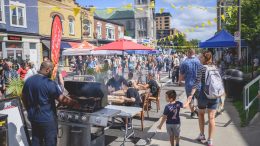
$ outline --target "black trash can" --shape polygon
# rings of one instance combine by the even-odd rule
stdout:
[[[8,124],[7,119],[8,115],[6,115],[0,114],[0,146],[8,146]]]
[[[237,70],[233,69],[229,69],[227,70],[226,70],[222,78],[223,80],[223,82],[226,94],[226,97],[231,98],[229,93],[230,91],[230,85],[231,87],[230,82],[231,74],[235,71]]]
[[[240,99],[244,98],[242,96],[243,88],[245,84],[245,82],[243,76],[243,72],[238,70],[236,70],[232,72],[228,86],[230,87],[228,87],[229,89],[229,96],[234,99]]]

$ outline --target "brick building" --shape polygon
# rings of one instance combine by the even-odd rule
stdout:
[[[124,37],[124,29],[125,29],[123,24],[121,24],[111,21],[95,16],[94,19],[94,31],[96,39],[97,39],[98,45],[109,43],[114,41],[118,39],[120,39]]]

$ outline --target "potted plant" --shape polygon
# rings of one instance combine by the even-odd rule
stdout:
[[[7,89],[6,94],[7,92],[8,97],[21,97],[22,95],[22,91],[24,83],[24,81],[19,78],[12,78],[9,82],[8,86],[7,84]]]

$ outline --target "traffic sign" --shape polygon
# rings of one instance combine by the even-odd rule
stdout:
[[[234,39],[235,41],[239,41],[240,39],[240,32],[238,31],[237,30],[234,34]]]

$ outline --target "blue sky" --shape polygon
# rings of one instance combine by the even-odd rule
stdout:
[[[216,16],[216,9],[212,9],[204,10],[198,8],[197,6],[204,7],[215,7],[216,5],[216,0],[156,0],[156,12],[160,12],[159,11],[160,8],[164,8],[166,13],[167,12],[171,12],[172,16],[172,27],[176,28],[182,31],[183,32],[188,29],[195,28],[196,25],[202,26],[201,25],[203,22],[207,24],[208,20],[212,21],[212,25],[202,28],[197,29],[193,32],[186,33],[188,39],[198,39],[203,40],[207,39],[212,36],[213,36],[216,31],[216,25],[213,21]],[[84,6],[93,5],[99,9],[103,9],[109,7],[116,7],[118,8],[126,4],[133,3],[134,3],[134,0],[76,0],[78,3]],[[178,7],[185,6],[190,6],[194,7],[190,9],[188,8],[183,9],[185,10],[175,9],[171,8],[170,4],[173,4]]]

